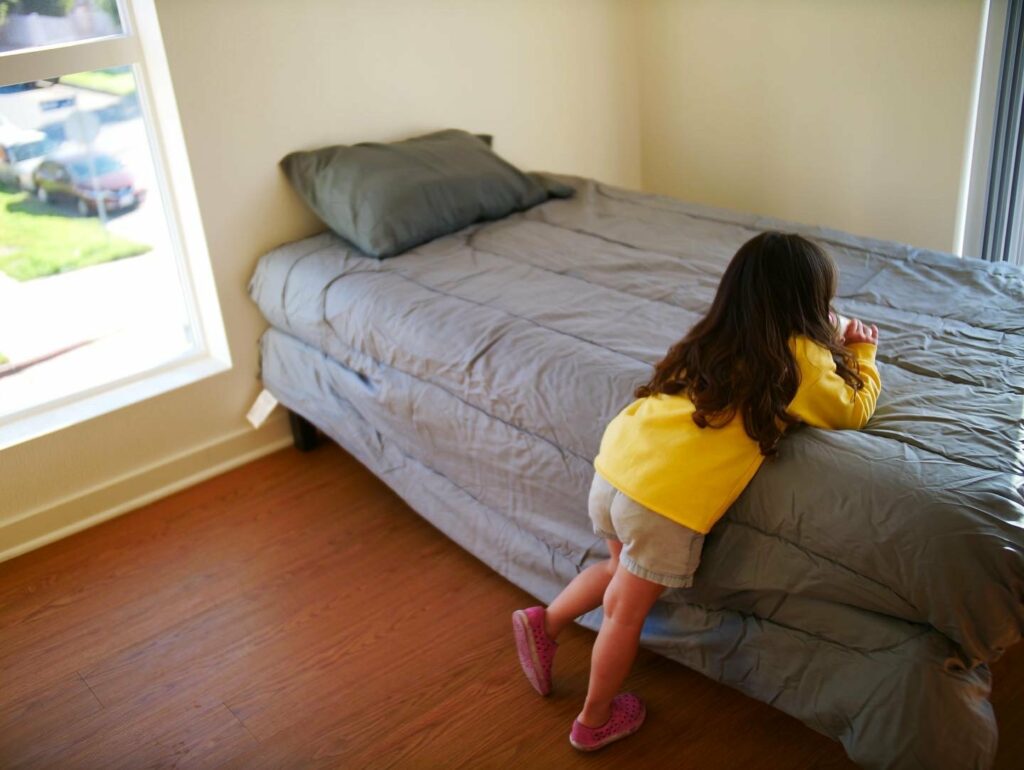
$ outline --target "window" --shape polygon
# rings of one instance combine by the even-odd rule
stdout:
[[[974,117],[967,161],[966,185],[962,193],[962,225],[958,230],[957,253],[997,262],[1002,261],[1024,265],[1024,116],[1024,0],[992,0],[987,4],[980,37]]]
[[[229,368],[230,359],[153,0],[0,0],[0,448],[7,446],[147,398]]]

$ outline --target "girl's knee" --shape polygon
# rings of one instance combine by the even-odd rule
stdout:
[[[663,586],[633,575],[620,565],[605,592],[603,605],[605,618],[613,622],[629,625],[642,625],[653,604],[664,590]]]

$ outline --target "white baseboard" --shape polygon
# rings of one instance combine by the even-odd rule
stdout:
[[[7,560],[140,507],[287,446],[292,443],[286,414],[282,411],[259,429],[245,428],[110,480],[76,494],[0,521],[0,562]]]

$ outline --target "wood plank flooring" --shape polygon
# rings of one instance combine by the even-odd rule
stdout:
[[[565,634],[559,656],[557,690],[543,700],[523,681],[511,642],[509,614],[532,600],[437,532],[347,454],[331,444],[306,455],[286,450],[0,566],[0,768],[236,767],[563,768],[583,767],[852,768],[839,746],[780,712],[651,653],[642,653],[627,684],[645,696],[651,714],[641,733],[596,755],[579,755],[566,738],[585,689],[592,633],[575,626]],[[1018,650],[996,665],[995,705],[1004,735],[997,767],[1017,767],[1024,752],[1024,658]]]

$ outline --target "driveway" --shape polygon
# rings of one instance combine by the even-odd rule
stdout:
[[[0,350],[11,360],[7,368],[32,364],[0,377],[0,417],[119,378],[128,372],[159,364],[188,350],[190,343],[187,318],[173,261],[165,250],[159,249],[147,254],[22,283],[0,274]]]

